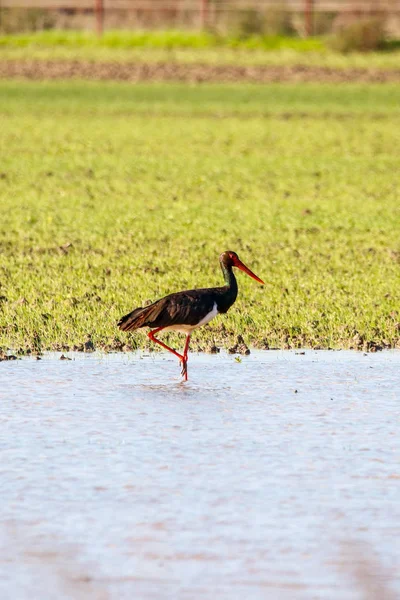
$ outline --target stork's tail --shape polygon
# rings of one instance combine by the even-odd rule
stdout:
[[[149,307],[141,307],[134,310],[120,319],[117,325],[121,330],[126,331],[134,330],[144,326],[149,310]]]

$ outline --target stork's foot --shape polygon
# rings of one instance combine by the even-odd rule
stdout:
[[[188,380],[187,367],[187,358],[182,358],[181,363],[182,365],[181,374],[185,382],[186,381]]]

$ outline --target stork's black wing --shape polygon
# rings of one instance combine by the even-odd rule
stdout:
[[[188,325],[192,326],[196,325],[212,311],[217,301],[217,290],[209,289],[190,290],[171,294],[157,301],[146,308],[146,314],[142,326],[159,327],[166,327],[174,325]]]

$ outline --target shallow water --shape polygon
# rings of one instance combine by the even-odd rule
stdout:
[[[317,599],[400,598],[400,352],[363,353],[310,351],[302,353],[270,351],[255,352],[237,362],[232,355],[190,355],[188,384],[180,383],[178,360],[165,355],[114,354],[105,356],[69,354],[74,360],[61,362],[58,355],[0,363],[1,436],[0,441],[0,598],[21,600],[65,598],[122,599]]]

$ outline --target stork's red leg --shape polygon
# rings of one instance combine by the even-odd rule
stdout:
[[[183,356],[173,349],[158,339],[154,337],[154,334],[166,328],[164,327],[160,327],[153,330],[152,330],[147,334],[150,339],[154,342],[159,344],[160,345],[165,349],[169,351],[179,358],[181,362],[182,361],[184,360],[184,356]]]
[[[188,351],[190,340],[190,334],[188,334],[186,338],[186,339],[183,356],[182,365],[182,369],[181,373],[184,378],[185,382],[186,381],[188,380],[187,371]]]
[[[183,357],[187,360],[188,356],[188,351],[190,340],[190,334],[187,334],[186,341],[184,349]]]
[[[182,369],[181,373],[185,381],[188,379],[187,374],[187,370],[188,350],[190,339],[190,335],[187,335],[186,341],[184,349],[184,354],[182,355],[158,339],[154,337],[154,334],[161,331],[166,327],[160,327],[150,331],[147,335],[153,342],[160,344],[164,349],[169,351],[179,358],[179,359],[182,364]]]

